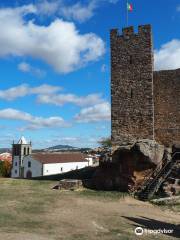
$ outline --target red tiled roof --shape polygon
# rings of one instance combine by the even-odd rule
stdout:
[[[60,163],[77,162],[88,162],[85,158],[83,154],[81,153],[35,153],[31,155],[32,158],[44,164],[56,163]]]

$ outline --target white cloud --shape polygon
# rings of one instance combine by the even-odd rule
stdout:
[[[83,22],[88,20],[94,16],[96,9],[100,7],[103,3],[108,3],[115,4],[119,1],[117,0],[101,0],[81,1],[75,1],[77,2],[73,4],[69,4],[64,0],[60,0],[62,1],[57,0],[51,1],[43,0],[42,2],[41,0],[37,6],[40,13],[40,14],[47,15],[51,15],[55,14],[58,16],[62,16],[67,19],[70,20],[74,20],[79,22]]]
[[[29,64],[25,62],[22,62],[18,64],[18,69],[23,72],[27,73],[31,73],[31,74],[41,78],[45,76],[46,74],[47,73],[43,70],[39,68],[34,67]]]
[[[176,39],[174,39],[169,42],[163,45],[162,45],[160,49],[155,51],[155,70],[162,70],[175,69],[180,68],[180,40]]]
[[[68,6],[63,6],[63,7],[59,9],[60,14],[64,16],[65,18],[70,19],[76,20],[80,22],[83,22],[91,18],[94,14],[94,12],[97,7],[97,1],[90,1],[88,5],[83,5],[82,3],[78,2],[76,4]]]
[[[28,129],[32,130],[34,129],[47,128],[61,127],[65,127],[69,126],[63,119],[63,118],[56,116],[48,117],[50,118],[37,117],[25,112],[10,108],[8,108],[6,109],[0,110],[0,117],[1,119],[16,120],[24,121],[28,123],[28,125],[24,127],[23,127],[19,130],[24,130]]]
[[[178,13],[179,11],[180,13],[180,5],[178,5],[176,9]]]
[[[54,15],[58,10],[61,6],[62,5],[62,1],[58,0],[49,2],[50,1],[45,0],[41,0],[37,5],[38,12],[39,12],[44,15],[51,16],[49,15]]]
[[[35,19],[28,20],[23,17],[29,14],[38,14],[38,9],[33,5],[28,5],[16,8],[0,8],[0,27],[1,31],[0,38],[0,57],[9,56],[30,56],[42,60],[53,67],[58,72],[63,73],[67,73],[82,67],[92,61],[98,60],[105,52],[105,48],[103,40],[93,33],[81,34],[78,31],[74,23],[65,21],[57,18],[48,25],[39,25],[33,20]]]
[[[107,71],[107,67],[106,64],[103,64],[101,67],[101,72],[103,72],[103,73]]]
[[[104,101],[101,97],[101,94],[90,94],[86,96],[82,97],[76,96],[78,95],[70,94],[60,94],[56,95],[57,94],[53,95],[39,95],[37,99],[38,101],[38,103],[52,104],[61,106],[67,103],[71,103],[80,106],[85,106],[92,105],[103,102]]]
[[[95,93],[87,95],[88,96],[78,96],[74,94],[69,93],[63,94],[58,93],[58,92],[63,90],[63,88],[59,86],[54,86],[45,84],[38,86],[34,87],[30,87],[30,86],[26,84],[24,84],[4,90],[0,90],[0,99],[5,99],[3,100],[11,101],[21,97],[24,97],[30,95],[36,95],[37,99],[37,102],[43,104],[52,104],[57,106],[61,106],[68,103],[83,107],[84,106],[90,106],[105,102],[104,101],[103,97],[102,99],[102,94]]]
[[[20,62],[22,63],[18,64],[18,69],[23,72],[30,72],[31,71],[31,67],[28,63],[24,62]]]
[[[44,84],[37,87],[30,87],[30,86],[26,84],[23,84],[16,87],[13,87],[6,90],[0,90],[0,99],[8,100],[10,101],[20,97],[23,97],[28,95],[39,94],[52,94],[57,92],[58,91],[62,90],[62,88],[60,87]]]
[[[110,121],[111,114],[110,105],[108,102],[104,102],[91,107],[85,108],[80,111],[80,113],[75,116],[75,120],[78,122],[91,122],[106,121]]]
[[[111,3],[115,4],[120,0],[106,0],[109,1]]]

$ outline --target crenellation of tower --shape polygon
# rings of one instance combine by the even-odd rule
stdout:
[[[110,33],[111,47],[111,98],[112,106],[111,110],[112,130],[112,139],[113,145],[118,145],[125,141],[129,141],[141,139],[154,139],[165,144],[176,142],[180,142],[180,93],[179,89],[180,79],[180,70],[154,72],[154,60],[152,34],[151,25],[142,25],[138,27],[138,32],[135,34],[133,26],[122,29],[122,33],[119,33],[118,29],[112,29]],[[172,94],[172,90],[176,95]],[[166,116],[166,120],[162,119]]]

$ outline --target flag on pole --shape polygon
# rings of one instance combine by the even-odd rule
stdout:
[[[131,12],[133,11],[133,5],[129,3],[127,3],[127,10]]]

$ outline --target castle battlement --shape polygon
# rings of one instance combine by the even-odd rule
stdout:
[[[118,29],[112,29],[110,33],[111,34],[111,38],[115,38],[130,39],[130,37],[138,37],[138,36],[140,37],[146,35],[150,35],[152,34],[151,25],[147,24],[148,25],[142,25],[138,26],[138,30],[137,34],[134,30],[134,27],[133,26],[127,27],[122,29],[122,33],[120,33]]]

